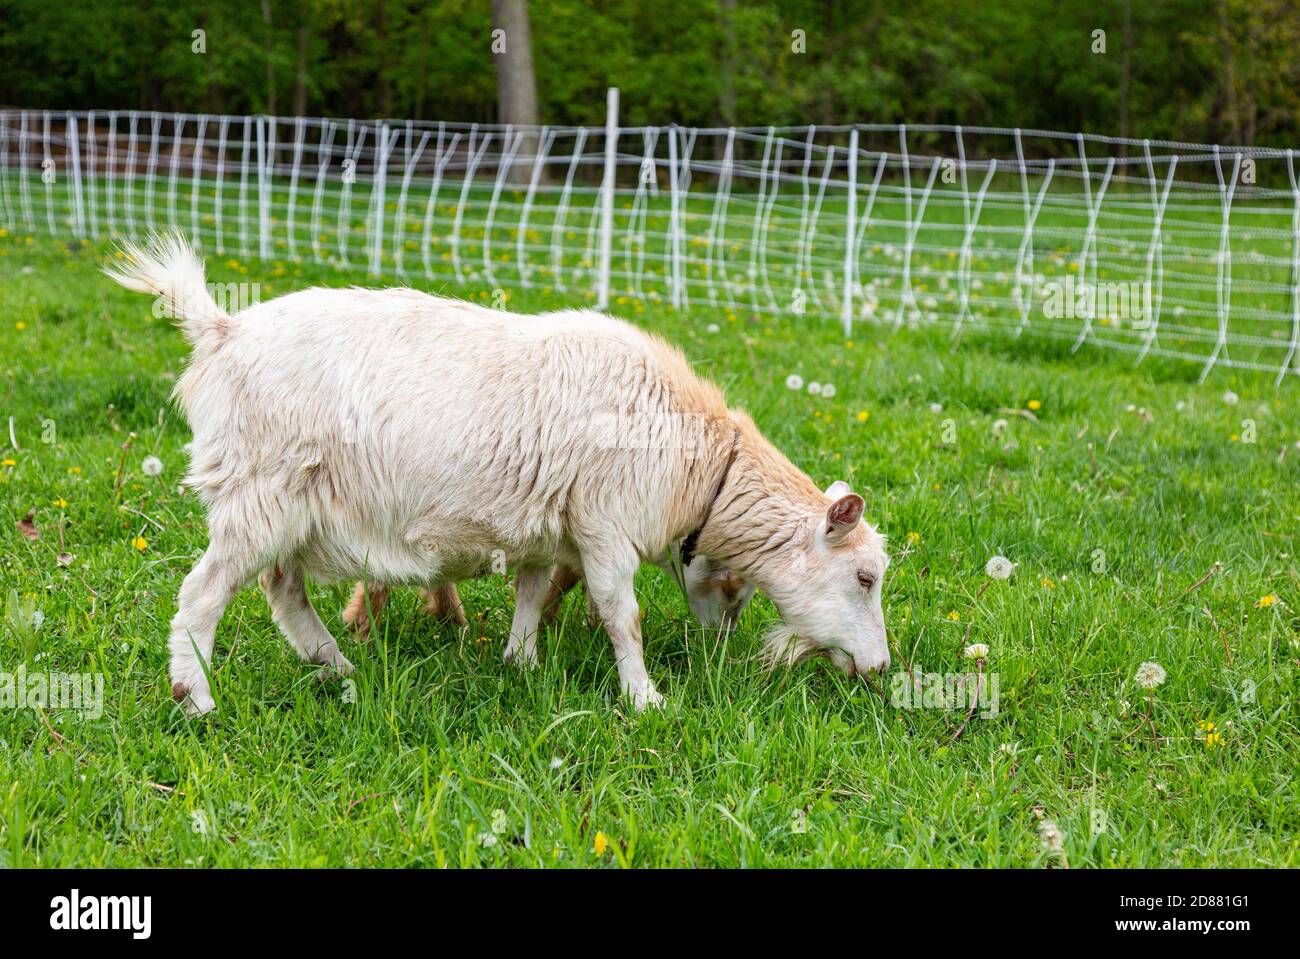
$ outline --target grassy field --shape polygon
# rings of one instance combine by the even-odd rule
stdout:
[[[669,578],[649,567],[639,579],[649,669],[669,706],[635,717],[621,700],[609,640],[585,624],[580,596],[541,641],[542,667],[522,676],[499,660],[513,605],[503,576],[462,585],[474,628],[466,634],[421,618],[414,594],[397,596],[374,643],[343,647],[358,668],[352,688],[320,684],[281,639],[255,586],[238,595],[217,632],[216,715],[189,722],[168,695],[165,640],[178,584],[206,540],[201,504],[179,489],[189,432],[167,398],[186,355],[178,332],[96,272],[108,250],[10,232],[0,238],[0,340],[4,347],[4,419],[14,424],[0,458],[5,616],[0,671],[100,673],[104,679],[103,715],[24,708],[0,710],[0,865],[7,866],[1121,866],[1295,865],[1300,862],[1297,710],[1300,420],[1292,382],[1275,392],[1271,377],[1219,369],[1197,386],[1198,366],[1151,359],[1135,371],[1120,357],[1029,337],[1013,341],[975,332],[953,353],[943,332],[858,325],[851,341],[825,320],[698,308],[685,315],[629,299],[614,311],[670,338],[821,485],[843,477],[868,496],[868,516],[889,535],[895,560],[885,587],[895,673],[967,673],[964,646],[984,642],[1000,696],[996,717],[892,705],[895,675],[870,685],[846,681],[823,661],[769,674],[754,657],[775,610],[760,595],[728,638],[701,633]],[[264,298],[304,285],[366,282],[361,272],[210,256],[210,280],[260,282]],[[312,585],[313,600],[336,635],[348,585]],[[1154,659],[1169,676],[1150,698],[1154,738],[1134,670]],[[563,302],[557,290],[512,291],[507,308],[532,313]],[[990,581],[984,564],[998,553],[1018,564],[1009,581]],[[1063,831],[1060,852],[1043,845],[1044,821]],[[160,477],[142,472],[145,456],[162,460]],[[491,291],[467,286],[456,293],[488,301]]]

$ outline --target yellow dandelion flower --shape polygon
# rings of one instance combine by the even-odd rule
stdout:
[[[81,467],[72,466],[74,467],[69,467],[67,471],[69,475],[81,475]]]
[[[26,325],[24,321],[19,321],[15,323],[15,330],[22,331],[26,329]]]
[[[1223,746],[1223,740],[1221,734],[1214,732],[1209,732],[1205,738],[1205,744],[1207,748],[1211,748],[1217,745]]]
[[[16,466],[16,461],[11,458],[6,458],[2,461],[0,461],[0,466],[7,467],[12,467]]]
[[[1040,401],[1036,399],[1028,401],[1027,406],[1030,411],[1036,411],[1040,409],[1042,405]]]
[[[946,618],[951,621],[957,621],[960,619],[960,615],[958,611],[954,610],[948,613]]]
[[[53,506],[59,509],[65,509],[68,505],[68,501],[61,497],[57,497],[52,502]]]
[[[1272,606],[1276,603],[1278,598],[1275,594],[1268,594],[1259,598],[1255,604],[1255,608],[1267,608]]]
[[[148,542],[142,535],[138,535],[131,540],[131,544],[137,551],[142,552],[148,548]]]
[[[867,422],[870,416],[869,411],[863,410],[857,413],[856,417],[858,421],[863,423]]]
[[[1052,579],[1045,577],[1040,580],[1040,584],[1044,587],[1050,589],[1057,588],[1055,583]]]
[[[609,840],[603,832],[598,831],[594,839],[593,850],[598,856],[604,856],[609,846]]]
[[[919,532],[915,531],[909,531],[906,538],[907,545],[915,545],[921,542],[921,537]]]

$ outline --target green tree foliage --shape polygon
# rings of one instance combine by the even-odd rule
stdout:
[[[1293,145],[1300,122],[1300,66],[1291,55],[1300,41],[1300,7],[1289,0],[930,0],[665,0],[530,0],[541,117],[551,123],[600,123],[606,86],[622,87],[624,123],[747,124],[946,122],[1061,129],[1173,139]],[[488,0],[0,0],[0,104],[44,108],[106,108],[494,120],[496,102]],[[205,30],[206,53],[193,52],[195,30]],[[1105,52],[1098,52],[1097,30],[1104,31]]]

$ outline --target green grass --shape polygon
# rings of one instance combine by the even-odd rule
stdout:
[[[631,302],[615,310],[677,342],[819,484],[843,477],[868,494],[868,516],[889,535],[895,561],[885,587],[895,671],[964,672],[963,645],[987,642],[1001,697],[996,718],[974,718],[955,740],[964,712],[892,707],[889,676],[874,688],[845,680],[823,662],[769,674],[755,661],[759,636],[776,614],[761,596],[725,641],[698,631],[673,583],[651,568],[639,578],[648,666],[669,707],[635,717],[620,698],[609,640],[584,624],[580,596],[541,641],[542,667],[522,676],[499,661],[513,602],[501,576],[462,586],[478,637],[422,619],[414,594],[397,596],[374,643],[343,647],[358,668],[351,691],[318,682],[282,640],[256,587],[241,592],[221,622],[214,665],[218,713],[190,722],[169,698],[165,634],[179,583],[206,539],[198,500],[178,492],[189,434],[167,397],[186,354],[178,332],[96,272],[106,250],[11,233],[0,238],[0,306],[4,402],[19,447],[0,454],[5,615],[0,669],[103,673],[103,716],[56,710],[0,709],[0,866],[217,866],[664,865],[1051,866],[1036,831],[1041,817],[1061,824],[1070,866],[1280,866],[1300,863],[1297,714],[1300,418],[1290,382],[1275,392],[1270,377],[1219,369],[1200,387],[1197,366],[1156,360],[1137,368],[1100,350],[1072,356],[1058,343],[973,334],[954,353],[942,332],[859,326],[850,345],[828,321],[699,308],[686,315]],[[364,276],[290,263],[268,263],[211,256],[210,279],[260,281],[264,297],[314,282],[364,282]],[[1169,671],[1153,702],[1159,742],[1137,727],[1144,704],[1133,670],[1153,658]],[[312,585],[314,603],[337,635],[348,584]],[[562,303],[558,292],[511,290],[510,309],[537,311]],[[996,553],[1019,563],[1009,582],[988,582],[983,566]],[[837,386],[831,399],[785,387],[790,374]],[[139,464],[152,453],[165,463],[161,478],[144,477]],[[32,541],[15,524],[31,508],[41,537]],[[1217,561],[1222,570],[1190,593]]]

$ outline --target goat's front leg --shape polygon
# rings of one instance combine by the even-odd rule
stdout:
[[[634,589],[634,577],[640,561],[634,552],[616,561],[597,561],[584,555],[585,579],[589,596],[598,611],[613,644],[622,692],[631,699],[635,709],[639,712],[650,705],[661,706],[663,699],[648,675],[644,661],[639,608]]]

